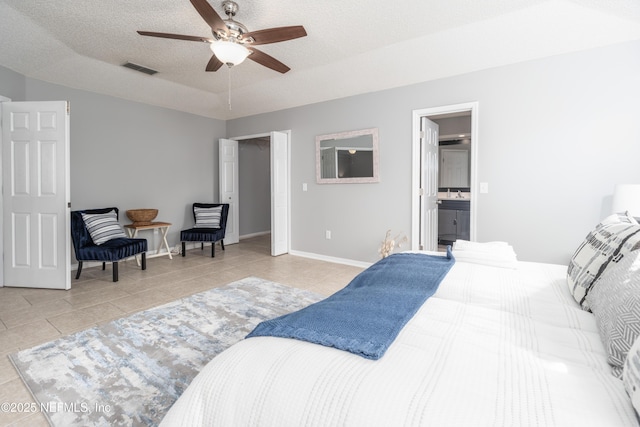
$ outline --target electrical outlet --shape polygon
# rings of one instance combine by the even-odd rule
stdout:
[[[325,238],[327,239],[331,239],[331,232],[330,230],[326,230],[325,233]]]

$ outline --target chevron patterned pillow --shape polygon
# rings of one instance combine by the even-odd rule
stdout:
[[[608,355],[607,360],[612,367],[613,374],[618,378],[622,378],[622,371],[628,352],[640,334],[640,248],[636,248],[636,250],[629,252],[616,262],[612,262],[597,282],[593,286],[586,298],[595,316],[600,335]]]

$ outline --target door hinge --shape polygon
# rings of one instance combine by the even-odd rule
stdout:
[[[423,139],[425,138],[425,133],[424,131],[420,131],[420,138]]]
[[[70,102],[68,101],[66,101],[66,111],[67,115],[70,115]]]
[[[419,188],[418,195],[420,196],[424,196],[424,190],[423,188]]]

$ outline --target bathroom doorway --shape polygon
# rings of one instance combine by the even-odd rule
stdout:
[[[467,103],[417,110],[413,110],[412,165],[412,230],[411,234],[412,250],[436,250],[438,243],[438,227],[428,226],[427,221],[433,222],[432,212],[434,206],[425,206],[425,202],[439,204],[448,199],[460,198],[468,200],[468,212],[462,214],[468,216],[468,240],[475,240],[477,231],[476,222],[477,215],[476,211],[478,191],[477,175],[478,131],[478,102]],[[438,184],[438,194],[437,201],[435,198],[425,199],[424,167],[433,167],[422,163],[422,148],[425,136],[421,127],[424,117],[439,124],[439,140],[453,141],[454,136],[463,135],[459,140],[467,139],[474,142],[468,144],[469,167],[467,171],[468,186],[461,185],[460,181],[452,181],[456,186],[443,187]],[[463,132],[455,133],[456,126],[470,118],[469,132]],[[460,180],[464,178],[462,172],[454,170],[446,174]],[[451,143],[458,146],[449,150],[460,148],[461,144]],[[456,152],[457,159],[465,157]],[[463,164],[464,160],[459,160],[457,164]],[[441,165],[439,158],[436,168]],[[445,143],[439,150],[445,147]]]

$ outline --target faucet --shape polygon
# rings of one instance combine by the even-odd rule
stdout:
[[[457,198],[464,198],[461,193],[461,191],[457,191]]]

